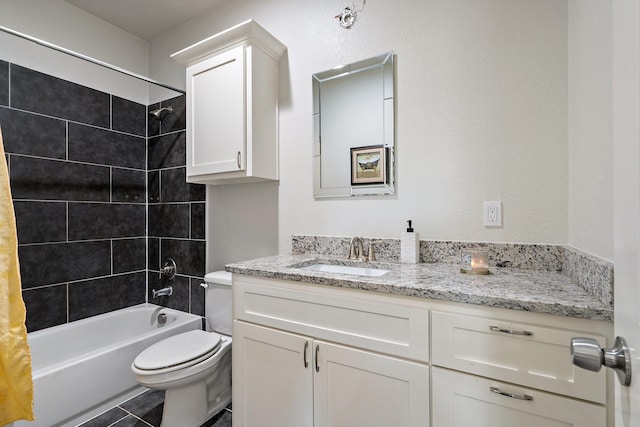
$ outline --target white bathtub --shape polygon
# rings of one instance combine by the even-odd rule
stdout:
[[[34,388],[34,402],[35,422],[16,422],[14,427],[50,427],[58,425],[104,403],[125,392],[138,386],[130,367],[133,360],[141,351],[162,338],[189,330],[202,328],[201,317],[149,304],[142,304],[137,306],[34,332],[28,334],[28,341],[31,347]],[[158,324],[157,319],[159,313],[167,314],[167,322],[163,325]]]

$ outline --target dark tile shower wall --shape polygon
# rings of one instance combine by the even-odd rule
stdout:
[[[204,273],[204,190],[184,183],[184,168],[184,100],[180,98],[169,102],[182,106],[177,115],[161,124],[149,123],[155,137],[147,139],[147,106],[136,103],[15,65],[0,60],[0,121],[9,168],[17,223],[23,295],[27,309],[27,329],[33,331],[144,302],[147,277],[150,289],[157,286],[160,257],[171,256],[178,262],[179,276],[175,281],[176,294],[163,301],[152,301],[203,315],[204,293],[198,285]],[[149,207],[147,203],[147,173],[158,178],[149,188]]]
[[[174,110],[160,122],[150,118],[148,129],[148,159],[149,273],[149,289],[158,288],[165,286],[159,278],[159,272],[162,261],[167,257],[173,258],[177,265],[177,275],[173,284],[174,294],[170,297],[159,298],[160,302],[170,307],[204,316],[204,289],[200,287],[205,273],[205,185],[187,184],[186,177],[185,100],[183,96],[149,106],[150,111],[162,107],[171,106]],[[149,293],[149,301],[154,302],[151,295]]]

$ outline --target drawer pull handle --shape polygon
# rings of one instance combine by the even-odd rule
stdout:
[[[530,336],[534,334],[533,333],[529,331],[518,331],[507,329],[501,328],[497,326],[488,326],[491,331],[509,334],[514,335],[526,336]]]
[[[320,369],[318,362],[319,346],[319,345],[316,345],[315,354],[315,369],[317,373],[318,371],[319,373]]]
[[[528,401],[532,401],[533,397],[529,395],[523,394],[524,395],[519,395],[502,391],[498,388],[496,387],[490,386],[490,391],[499,395],[515,399]]]
[[[307,341],[305,341],[303,357],[304,368],[308,368],[307,349],[308,351],[309,342]]]
[[[238,169],[241,169],[242,165],[241,167],[241,151],[238,151],[237,154],[237,163]]]

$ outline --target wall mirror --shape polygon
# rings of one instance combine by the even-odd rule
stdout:
[[[394,84],[394,59],[392,51],[382,55],[317,73],[312,76],[313,94],[314,145],[313,150],[314,195],[315,199],[356,196],[389,195],[395,194],[395,175]]]

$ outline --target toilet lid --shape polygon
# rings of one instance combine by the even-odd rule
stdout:
[[[214,354],[219,348],[221,344],[221,336],[217,333],[198,330],[194,330],[175,335],[162,340],[152,345],[138,355],[134,361],[134,366],[143,370],[156,370],[186,363],[199,358],[208,353]]]

